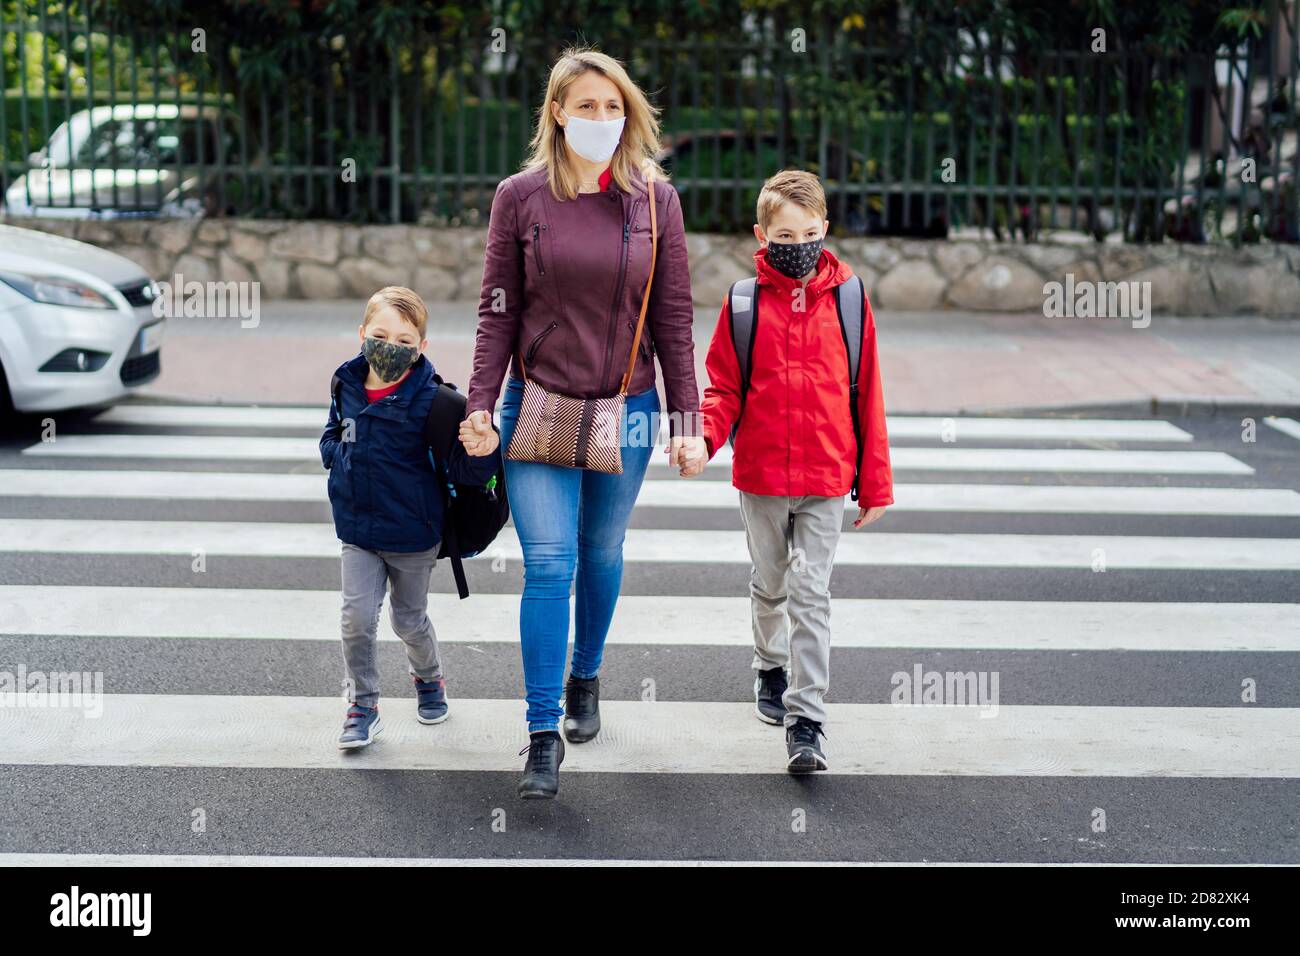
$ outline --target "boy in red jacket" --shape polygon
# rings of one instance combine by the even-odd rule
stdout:
[[[785,170],[768,179],[759,195],[754,233],[761,247],[754,255],[757,278],[752,290],[737,283],[725,302],[705,361],[710,382],[701,408],[710,460],[735,427],[732,483],[738,489],[752,565],[750,586],[753,628],[756,709],[760,720],[785,726],[789,771],[796,774],[828,769],[818,738],[823,735],[830,654],[830,577],[845,510],[844,495],[851,492],[859,506],[854,529],[873,523],[894,500],[872,310],[852,269],[822,247],[828,229],[826,200],[820,181],[808,172]],[[848,334],[861,328],[856,393],[851,386]],[[736,342],[747,352],[744,376]],[[841,308],[859,309],[861,315],[840,317]],[[682,473],[698,474],[703,463]]]

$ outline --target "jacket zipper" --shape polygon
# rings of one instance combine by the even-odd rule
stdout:
[[[535,337],[530,345],[526,355],[527,363],[532,364],[534,358],[537,350],[542,342],[554,329],[558,327],[558,322],[553,321],[550,325]]]
[[[643,326],[641,340],[638,347],[639,352],[647,361],[651,358],[649,345],[650,341],[650,337]],[[636,322],[629,318],[628,325],[630,337],[635,337]]]
[[[535,263],[538,270],[539,276],[544,276],[545,274],[540,248],[540,232],[547,227],[543,224],[534,223],[532,227],[533,239],[533,247],[535,259]]]
[[[601,390],[604,391],[609,377],[616,331],[618,306],[624,285],[630,244],[630,225],[629,216],[625,211],[623,219],[623,231],[618,278],[611,306],[604,367],[601,379]],[[631,217],[635,216],[640,200],[632,204]]]

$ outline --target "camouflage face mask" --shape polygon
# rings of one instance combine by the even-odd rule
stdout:
[[[383,382],[390,383],[396,381],[418,358],[419,350],[415,347],[404,346],[367,336],[363,341],[362,353],[373,371]]]

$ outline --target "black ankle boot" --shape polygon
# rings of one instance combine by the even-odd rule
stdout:
[[[518,791],[522,799],[553,799],[558,791],[558,772],[564,757],[564,741],[556,731],[544,731],[530,735],[530,744],[520,754],[527,753],[528,757]]]
[[[566,685],[565,696],[565,717],[563,723],[564,736],[569,742],[578,743],[589,741],[597,735],[600,729],[599,698],[599,678],[582,679],[570,676]]]

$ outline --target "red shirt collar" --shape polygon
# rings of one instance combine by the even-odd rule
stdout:
[[[395,382],[377,389],[365,388],[368,402],[371,403],[381,400],[394,393],[403,383],[410,373],[409,369]]]
[[[611,168],[606,168],[600,175],[598,178],[598,184],[601,191],[606,191],[608,188],[612,179],[612,175]]]

